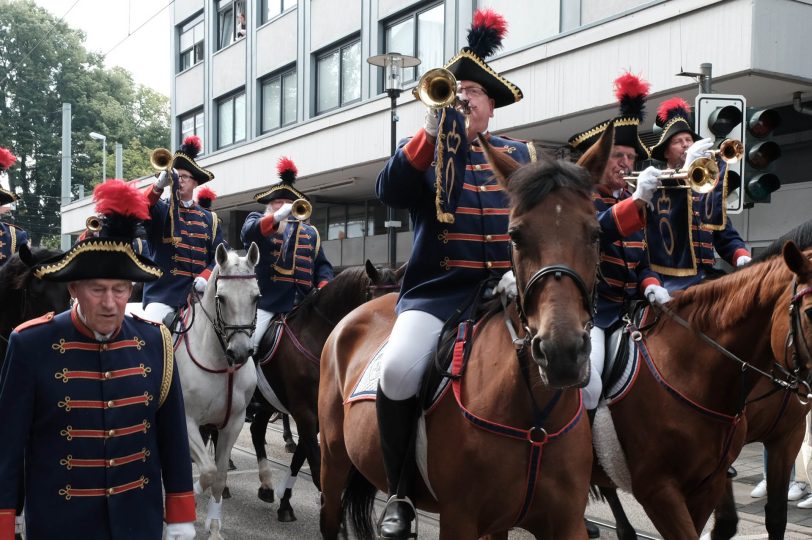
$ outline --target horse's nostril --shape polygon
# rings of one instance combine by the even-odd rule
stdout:
[[[546,363],[546,356],[543,350],[543,343],[541,339],[537,337],[534,337],[531,342],[532,352],[533,357],[538,363],[542,364]]]

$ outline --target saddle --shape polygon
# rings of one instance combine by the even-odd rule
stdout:
[[[632,345],[630,330],[630,322],[638,328],[642,320],[644,309],[647,305],[646,301],[639,300],[633,302],[622,316],[620,320],[607,330],[606,334],[604,367],[601,377],[604,397],[610,399],[618,394],[615,387],[620,385],[621,389],[625,384],[623,380],[629,372],[630,349]]]

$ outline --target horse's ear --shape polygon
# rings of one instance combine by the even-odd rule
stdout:
[[[503,188],[506,188],[510,176],[514,171],[520,167],[520,164],[506,153],[495,151],[482,134],[478,132],[478,138],[483,149],[486,159],[489,164],[494,175]]]
[[[599,183],[602,178],[609,159],[614,141],[614,123],[610,123],[597,142],[590,147],[576,163],[586,169],[590,174],[595,184]]]
[[[811,274],[812,274],[812,263],[798,247],[794,242],[790,240],[785,243],[782,251],[784,259],[789,269],[798,276],[802,276],[805,278]]]
[[[27,267],[31,268],[37,263],[34,259],[33,255],[27,243],[24,243],[19,246],[18,253],[20,259]]]
[[[222,243],[217,246],[215,254],[215,259],[218,266],[222,268],[228,260],[228,253],[226,247]]]
[[[246,255],[248,263],[253,267],[256,267],[260,259],[259,249],[256,243],[252,242],[248,250]]]
[[[396,270],[395,275],[397,282],[400,282],[403,278],[405,274],[406,268],[407,270],[408,261],[402,265]]]
[[[371,261],[368,258],[365,262],[365,270],[367,275],[372,283],[378,283],[380,279],[380,275],[377,269]]]

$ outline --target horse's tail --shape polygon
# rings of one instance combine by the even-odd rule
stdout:
[[[347,484],[342,497],[342,514],[347,522],[351,523],[357,537],[361,540],[372,540],[376,537],[373,522],[374,497],[378,489],[368,481],[356,468],[352,467],[348,476]]]

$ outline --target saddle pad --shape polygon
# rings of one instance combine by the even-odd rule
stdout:
[[[612,353],[607,355],[604,373],[618,373],[617,377],[609,380],[604,388],[603,393],[605,400],[610,403],[621,398],[633,383],[640,368],[637,344],[628,333],[624,333],[625,328],[621,327],[614,331],[608,341],[606,350]],[[627,340],[626,346],[621,346],[621,340]]]
[[[282,405],[281,401],[272,389],[270,384],[264,374],[262,367],[258,364],[256,365],[257,377],[257,388],[265,399],[279,412],[290,415],[290,412]]]

